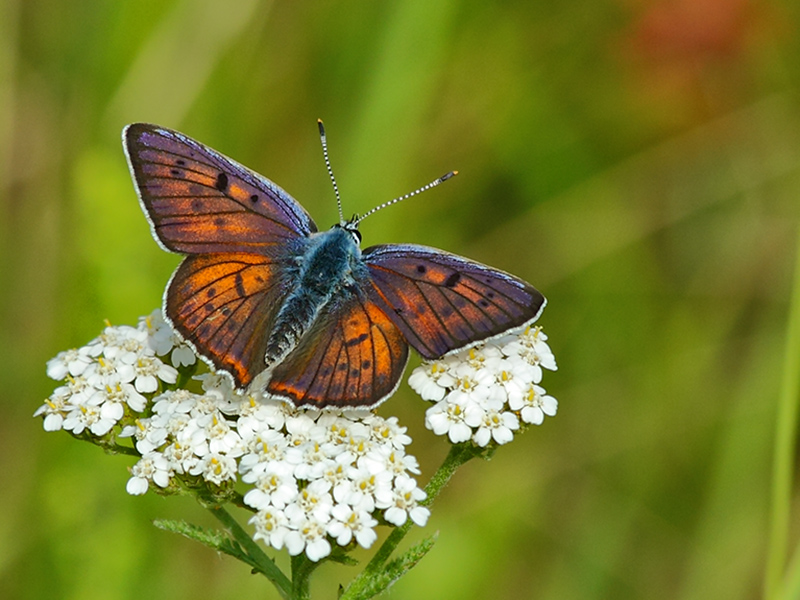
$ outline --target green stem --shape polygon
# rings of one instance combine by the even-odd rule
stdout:
[[[413,524],[409,518],[405,524],[393,530],[364,569],[350,584],[339,600],[345,600],[358,597],[361,591],[366,588],[370,579],[382,571],[391,555],[408,532]],[[484,450],[469,443],[453,445],[444,461],[434,474],[425,488],[426,498],[419,503],[424,506],[430,506],[458,468],[474,457],[480,455]]]
[[[304,551],[299,554],[291,557],[292,583],[292,600],[310,600],[310,576],[314,569],[314,565],[306,556]]]
[[[764,599],[775,600],[782,597],[783,593],[781,582],[786,564],[793,474],[794,470],[795,441],[797,432],[798,400],[800,396],[800,243],[798,243],[798,254],[795,267],[795,276],[788,322],[781,389],[778,406],[775,438],[772,480],[772,493],[771,526],[764,586]],[[797,577],[790,574],[790,580]]]
[[[178,369],[179,376],[175,384],[169,387],[169,389],[185,389],[193,376],[196,372],[200,361],[198,360],[193,365],[183,366]]]
[[[267,555],[261,549],[258,545],[229,513],[222,508],[218,506],[209,509],[212,514],[230,531],[234,538],[245,551],[252,562],[275,586],[283,599],[290,600],[296,598],[293,593],[293,584]]]

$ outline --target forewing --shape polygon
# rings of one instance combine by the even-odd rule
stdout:
[[[408,359],[408,346],[398,328],[380,307],[354,288],[347,288],[327,306],[310,331],[303,337],[298,345],[273,371],[266,389],[271,394],[291,400],[295,405],[328,406],[375,406],[392,394],[397,386]]]
[[[237,388],[245,389],[257,374],[264,370],[267,334],[286,293],[281,275],[285,266],[257,254],[247,253],[188,256],[176,270],[165,293],[164,310],[174,329],[217,369],[225,371],[232,375]]]
[[[301,206],[283,190],[267,179],[181,133],[149,124],[132,124],[123,129],[123,143],[131,172],[142,206],[150,221],[154,236],[167,250],[187,254],[200,254],[220,252],[256,252],[271,256],[277,247],[291,239],[308,235],[317,230],[314,222]]]
[[[435,358],[485,339],[499,335],[512,328],[532,322],[538,318],[545,304],[545,298],[528,283],[510,274],[467,259],[432,248],[414,245],[382,245],[367,248],[362,256],[371,276],[370,297],[389,314],[410,345],[425,358]]]

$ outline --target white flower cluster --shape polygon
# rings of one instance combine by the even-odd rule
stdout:
[[[158,312],[142,320],[137,328],[126,326],[115,327],[107,326],[102,334],[83,347],[62,352],[47,363],[47,376],[63,382],[33,416],[44,415],[44,427],[48,432],[63,429],[78,435],[87,430],[94,436],[104,436],[122,419],[126,408],[139,413],[145,409],[147,401],[144,395],[159,390],[159,381],[171,384],[176,383],[178,371],[158,358],[160,348],[164,346],[164,340],[169,338],[170,348],[177,342]],[[172,356],[181,355],[182,346],[178,346]]]
[[[244,495],[244,503],[257,511],[250,521],[255,527],[254,539],[262,539],[277,550],[285,547],[292,556],[304,551],[314,562],[331,553],[331,539],[344,546],[354,540],[366,549],[376,540],[377,511],[383,511],[384,520],[399,527],[409,519],[424,526],[430,511],[417,503],[426,497],[408,473],[419,473],[416,459],[403,450],[411,441],[395,418],[384,419],[368,411],[299,410],[283,402],[235,394],[227,379],[213,375],[202,376],[205,394],[199,395],[182,390],[168,391],[154,398],[153,417],[137,419],[136,424],[123,430],[123,435],[132,435],[143,458],[133,467],[127,490],[134,495],[144,493],[151,482],[165,488],[176,473],[195,475],[217,485],[239,478],[252,486]]]
[[[63,352],[48,363],[48,376],[65,381],[34,414],[44,416],[44,428],[49,431],[65,429],[76,434],[86,432],[98,438],[105,436],[131,437],[141,458],[132,468],[126,491],[132,494],[144,494],[152,484],[162,489],[177,484],[176,478],[195,476],[217,486],[231,485],[239,479],[250,486],[243,501],[256,512],[249,522],[255,527],[254,538],[295,555],[304,552],[314,562],[330,554],[332,541],[344,546],[353,542],[368,548],[377,538],[378,519],[399,527],[409,519],[422,527],[427,521],[430,511],[418,503],[426,497],[410,474],[419,474],[417,460],[404,452],[411,440],[394,417],[384,419],[369,411],[299,410],[281,401],[258,399],[234,391],[227,377],[209,374],[200,376],[203,394],[174,388],[160,393],[159,381],[174,385],[179,371],[157,358],[169,354],[174,366],[194,364],[197,356],[173,335],[157,310],[134,327],[108,327],[100,337],[80,349]],[[118,424],[122,431],[112,431]]]
[[[256,527],[256,536],[276,548],[286,547],[291,556],[304,550],[310,559],[317,560],[331,552],[329,537],[344,547],[353,540],[367,549],[376,539],[376,511],[383,511],[384,520],[399,527],[409,519],[421,526],[427,522],[430,510],[417,504],[426,497],[409,473],[419,474],[416,458],[405,453],[404,447],[412,441],[394,417],[386,419],[365,411],[297,411],[282,403],[266,403],[253,408],[239,428],[246,451],[240,462],[242,480],[255,486],[244,496],[244,502],[259,511],[250,521]]]
[[[509,443],[522,423],[540,425],[546,416],[555,416],[558,402],[540,386],[543,369],[556,370],[556,361],[546,341],[547,337],[539,327],[529,326],[520,332],[508,334],[475,347],[432,361],[425,361],[413,371],[408,383],[423,399],[436,402],[426,413],[426,427],[438,435],[447,435],[452,443],[471,441],[483,448],[493,441],[497,444]]]

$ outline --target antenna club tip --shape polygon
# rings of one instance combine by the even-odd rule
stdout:
[[[324,135],[325,133],[324,125],[322,120],[320,119],[317,120],[319,130],[321,135]]]
[[[440,181],[445,181],[457,175],[458,175],[458,171],[452,171],[440,177]]]

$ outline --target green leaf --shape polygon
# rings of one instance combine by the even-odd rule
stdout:
[[[387,563],[383,571],[365,580],[357,578],[340,595],[341,600],[368,600],[384,592],[419,562],[432,548],[438,537],[438,532],[423,540],[396,558]]]
[[[265,554],[261,548],[242,528],[236,520],[226,511],[220,507],[209,508],[212,515],[220,521],[231,533],[234,539],[229,542],[242,551],[245,557],[241,559],[252,567],[256,572],[260,572],[271,581],[283,598],[292,598],[292,583],[289,579],[277,566],[274,561]]]
[[[248,564],[260,573],[261,569],[257,561],[250,557],[240,544],[234,540],[227,534],[221,531],[209,529],[178,520],[158,519],[153,522],[157,528],[179,534],[202,544],[215,550],[229,555]]]
[[[232,544],[229,536],[217,530],[208,529],[179,520],[163,519],[157,519],[152,522],[157,528],[182,535],[218,551],[222,551],[237,556],[228,551]]]
[[[326,559],[330,561],[349,566],[355,566],[359,564],[359,561],[351,556],[339,546],[333,545],[332,552]]]
[[[271,581],[283,598],[290,598],[292,584],[279,568],[241,528],[226,511],[218,508],[210,511],[230,530],[231,534],[218,530],[209,529],[178,520],[160,519],[154,520],[154,525],[163,530],[177,533],[213,549],[233,557],[250,566],[255,573],[261,573]]]

